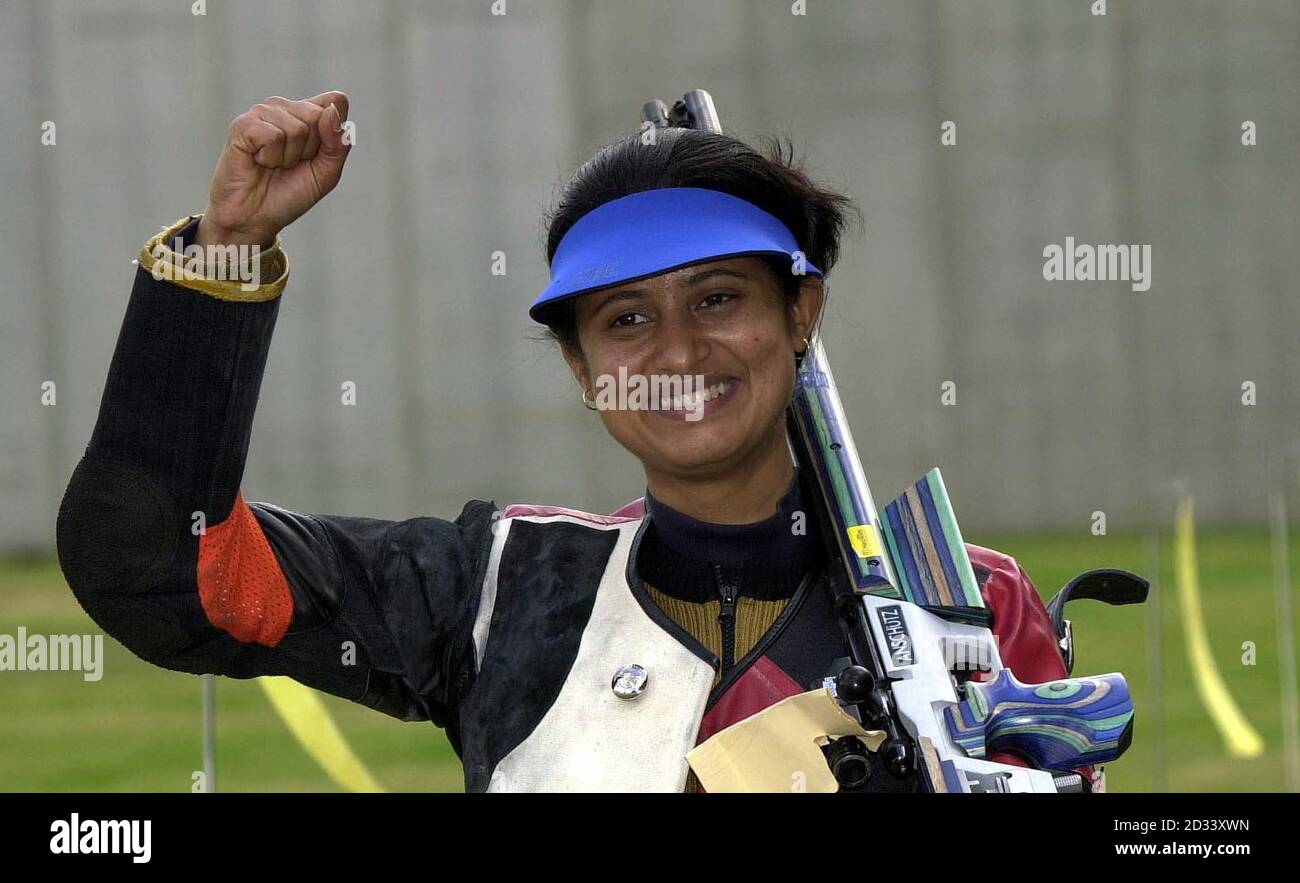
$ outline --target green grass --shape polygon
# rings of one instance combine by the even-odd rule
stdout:
[[[1158,608],[1162,622],[1163,711],[1156,706],[1156,689],[1149,659],[1149,606],[1111,607],[1090,600],[1072,603],[1067,613],[1074,626],[1077,675],[1124,672],[1137,709],[1134,743],[1124,757],[1107,767],[1107,786],[1111,791],[1285,791],[1281,701],[1271,544],[1267,530],[1198,530],[1197,555],[1204,620],[1215,664],[1242,713],[1265,740],[1265,753],[1252,760],[1232,759],[1201,700],[1191,673],[1174,576],[1170,533],[1162,533]],[[1099,566],[1121,567],[1151,577],[1142,540],[1136,536],[1072,537],[983,536],[967,539],[1014,554],[1046,599],[1078,571]],[[1300,563],[1300,537],[1289,538],[1293,574]],[[1255,642],[1254,664],[1244,663],[1243,643]],[[1293,621],[1299,611],[1292,591]]]
[[[189,791],[193,773],[202,768],[200,679],[160,669],[139,660],[112,639],[105,638],[102,681],[86,682],[80,672],[0,672],[0,791]],[[338,791],[293,739],[255,682],[218,678],[217,683],[217,787],[229,791]],[[462,789],[461,767],[443,733],[430,724],[404,723],[334,697],[322,697],[354,750],[384,787],[393,791],[457,791]],[[31,634],[98,632],[68,590],[56,565],[51,562],[6,562],[0,566],[0,633],[13,635],[21,624]]]
[[[1270,543],[1265,530],[1201,531],[1198,550],[1204,613],[1215,662],[1238,704],[1266,742],[1265,754],[1254,760],[1232,760],[1200,700],[1189,672],[1167,535],[1162,549],[1163,715],[1157,714],[1148,661],[1148,611],[1140,607],[1113,608],[1087,601],[1070,606],[1077,642],[1076,674],[1125,672],[1138,708],[1135,742],[1125,757],[1108,768],[1108,785],[1112,791],[1216,791],[1283,790],[1282,731]],[[201,762],[199,679],[151,667],[106,638],[103,680],[87,683],[78,672],[0,673],[0,791],[187,791]],[[255,683],[218,678],[218,785],[227,791],[332,791],[335,787],[296,744]],[[332,697],[323,697],[347,739],[378,780],[392,791],[455,791],[461,788],[460,766],[442,732],[428,724],[403,723]],[[1047,597],[1079,570],[1097,566],[1123,567],[1145,574],[1148,569],[1140,537],[980,536],[967,539],[1014,554]],[[52,562],[0,562],[0,633],[13,635],[21,624],[30,633],[86,633],[98,631],[75,602]],[[1255,665],[1242,664],[1242,643],[1256,642]],[[1292,537],[1293,571],[1300,571],[1300,537]],[[1160,732],[1164,750],[1156,752],[1156,732]]]

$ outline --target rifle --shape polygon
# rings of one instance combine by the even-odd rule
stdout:
[[[1024,685],[1003,666],[991,629],[992,615],[984,603],[939,471],[935,468],[878,513],[861,465],[821,340],[820,319],[798,367],[795,392],[787,414],[790,443],[826,545],[830,591],[845,632],[849,656],[838,661],[822,685],[864,728],[884,733],[873,759],[892,776],[929,792],[1082,792],[1090,786],[1075,769],[1119,758],[1132,740],[1134,710],[1124,677],[1118,673]],[[1124,570],[1096,570],[1077,576],[1048,605],[1068,672],[1073,663],[1072,633],[1061,609],[1075,596],[1124,605],[1146,600],[1147,581]],[[721,134],[722,128],[710,93],[697,88],[669,106],[656,98],[642,105],[643,126],[691,128]],[[831,741],[822,749],[842,791],[864,790],[873,770],[872,754],[860,739],[850,736]],[[986,760],[994,753],[1013,754],[1034,765],[1028,768]]]

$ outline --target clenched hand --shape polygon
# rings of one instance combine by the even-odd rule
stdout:
[[[351,146],[343,142],[343,123],[348,117],[348,96],[337,90],[303,100],[270,97],[234,119],[229,128],[227,140],[211,181],[208,206],[197,232],[197,245],[223,244],[271,246],[280,230],[308,211],[337,185]]]

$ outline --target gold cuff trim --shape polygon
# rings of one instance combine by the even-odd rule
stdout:
[[[150,239],[141,250],[138,261],[141,267],[159,280],[169,281],[181,287],[202,292],[219,300],[239,302],[262,302],[276,299],[284,290],[289,274],[289,264],[278,235],[271,248],[259,251],[256,261],[258,284],[237,278],[220,278],[229,274],[230,260],[220,267],[208,267],[198,259],[172,250],[171,243],[175,236],[198,215],[181,218]],[[263,283],[260,278],[270,278]]]

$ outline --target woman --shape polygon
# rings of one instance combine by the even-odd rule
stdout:
[[[426,719],[445,728],[463,762],[467,790],[679,790],[691,786],[685,753],[708,736],[778,701],[818,685],[846,649],[823,584],[822,557],[800,484],[789,455],[784,419],[798,360],[815,326],[824,298],[821,277],[835,265],[847,199],[814,184],[780,152],[765,157],[729,137],[686,130],[663,130],[653,145],[631,136],[604,149],[570,180],[550,221],[547,253],[553,279],[530,313],[550,328],[587,404],[645,469],[647,495],[612,515],[471,501],[453,522],[430,517],[404,521],[303,514],[244,500],[239,490],[256,400],[287,267],[277,233],[334,189],[346,160],[347,96],[333,91],[304,101],[270,98],[234,120],[202,215],[180,220],[145,245],[91,442],[67,489],[58,524],[59,559],[70,586],[91,617],[140,657],[169,669],[242,677],[280,674],[406,720]],[[1042,602],[1012,558],[970,546],[1005,662],[1024,682],[1042,682],[1066,674]],[[213,259],[199,272],[183,272],[178,254],[189,244],[261,247],[258,286],[218,281]],[[703,382],[618,408],[596,394],[613,377]],[[877,774],[873,789],[914,788]]]

